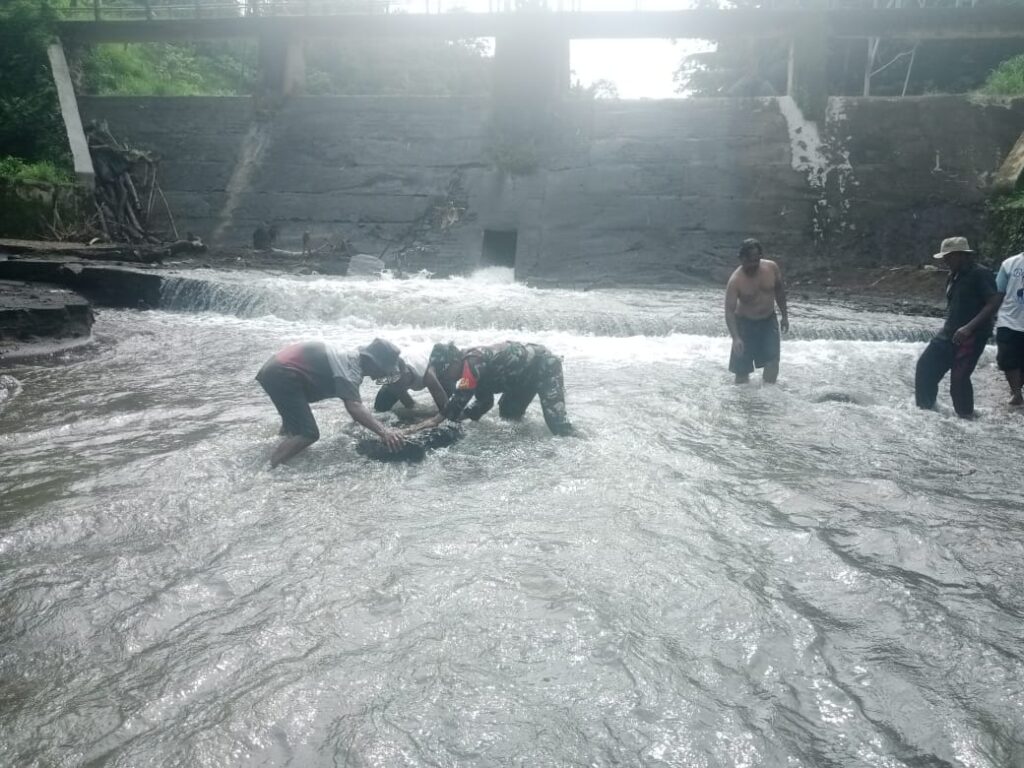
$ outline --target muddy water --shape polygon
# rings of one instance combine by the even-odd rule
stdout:
[[[912,365],[935,321],[812,306],[795,307],[778,388],[730,384],[719,293],[534,291],[493,274],[473,280],[369,282],[214,275],[207,290],[169,289],[170,312],[102,312],[93,350],[71,352],[64,362],[8,367],[0,386],[0,765],[190,766],[1024,766],[1024,541],[1019,464],[1024,448],[1021,420],[997,405],[1005,395],[988,352],[975,377],[983,417],[972,424],[912,408]],[[461,442],[414,466],[377,465],[354,454],[359,431],[336,402],[314,407],[324,439],[287,468],[266,469],[279,423],[253,376],[266,356],[293,339],[323,338],[342,347],[364,343],[379,333],[408,348],[450,338],[467,343],[516,338],[540,341],[565,356],[569,412],[584,438],[550,437],[536,405],[519,425],[485,417]]]

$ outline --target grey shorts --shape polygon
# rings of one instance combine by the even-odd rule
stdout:
[[[279,364],[272,358],[261,368],[256,378],[272,401],[281,416],[283,424],[282,433],[288,436],[303,436],[315,441],[319,439],[320,434],[307,397],[305,383],[300,374]]]

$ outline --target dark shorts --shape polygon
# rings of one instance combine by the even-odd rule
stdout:
[[[753,372],[755,368],[761,368],[780,359],[780,334],[777,316],[773,314],[766,318],[760,319],[751,319],[740,316],[736,317],[738,333],[745,347],[742,355],[730,354],[729,371],[740,376]]]
[[[997,358],[997,366],[1002,371],[1024,370],[1024,332],[1018,331],[1009,328],[1001,327],[996,330]]]
[[[282,433],[287,436],[304,436],[315,441],[319,439],[320,434],[309,404],[305,383],[300,374],[278,364],[272,359],[266,363],[256,376],[256,380],[260,383],[272,401],[281,416],[283,424]]]

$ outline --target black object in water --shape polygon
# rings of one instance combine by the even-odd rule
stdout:
[[[445,424],[407,437],[401,448],[395,452],[390,451],[379,438],[364,438],[359,440],[356,446],[357,453],[369,459],[388,462],[418,462],[423,460],[429,450],[445,447],[453,444],[463,437],[463,427],[457,424]]]

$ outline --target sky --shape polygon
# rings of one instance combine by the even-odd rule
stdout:
[[[570,59],[573,79],[586,86],[603,79],[615,83],[620,99],[677,98],[673,75],[683,57],[691,53],[711,49],[712,44],[698,40],[577,40],[571,42]],[[694,6],[692,0],[547,0],[552,9],[593,11],[676,10]],[[431,13],[459,8],[474,12],[486,12],[491,9],[500,10],[508,0],[392,0],[409,12],[424,12],[429,7]]]

